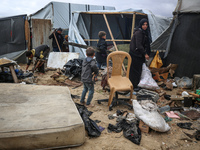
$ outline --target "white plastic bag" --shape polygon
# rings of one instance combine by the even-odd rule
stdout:
[[[152,75],[150,71],[146,65],[147,64],[143,63],[142,70],[141,78],[139,83],[138,85],[139,87],[148,89],[153,90],[159,89],[159,87],[156,82],[152,77]]]
[[[138,102],[137,100],[132,100],[133,104],[134,114],[135,112],[136,117],[143,121],[146,124],[151,128],[156,131],[162,132],[166,132],[171,129],[170,128],[169,125],[168,125],[160,114],[156,111],[152,111],[150,112],[142,108],[142,107]]]

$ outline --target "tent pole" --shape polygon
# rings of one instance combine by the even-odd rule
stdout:
[[[113,35],[110,28],[109,23],[108,24],[107,18],[105,14],[103,14],[106,24],[110,34],[112,40],[115,48],[117,52],[118,50],[116,43],[115,43]]]
[[[92,15],[90,15],[90,40],[92,38]],[[92,41],[88,41],[90,42]],[[91,44],[92,43],[90,43],[90,44]]]
[[[135,25],[135,21],[136,15],[134,11],[133,15],[132,24],[131,36],[131,40],[133,35]]]
[[[110,28],[109,24],[107,20],[107,18],[105,14],[103,14],[107,27],[109,31],[110,35],[115,47],[116,51],[118,51],[118,49],[115,41]],[[123,63],[122,66],[122,67],[125,73],[126,73],[126,70]]]

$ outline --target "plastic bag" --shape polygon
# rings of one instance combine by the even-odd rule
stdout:
[[[176,78],[176,80],[178,88],[192,88],[192,82],[193,80],[189,78],[184,76],[183,78],[182,76],[182,78],[178,80],[178,78]]]
[[[101,132],[99,128],[95,122],[91,119],[89,117],[91,116],[92,112],[87,110],[87,108],[83,105],[79,105],[81,104],[76,103],[76,106],[79,112],[80,116],[81,116],[85,126],[86,131],[88,132],[88,136],[93,137],[99,137],[101,134]]]
[[[157,51],[155,56],[150,65],[151,68],[159,68],[163,65],[162,60],[159,55],[159,51]]]
[[[168,125],[160,114],[156,111],[152,111],[150,112],[142,108],[142,107],[138,102],[137,100],[132,100],[133,104],[134,114],[135,112],[136,117],[143,121],[146,124],[151,128],[156,131],[162,132],[166,132],[166,131],[170,130],[170,129],[169,125]]]
[[[159,87],[155,81],[152,77],[152,75],[150,71],[147,67],[145,63],[143,63],[142,70],[141,79],[138,85],[139,87],[148,89],[153,90],[159,89]]]

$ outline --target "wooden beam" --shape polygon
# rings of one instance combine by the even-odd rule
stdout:
[[[98,14],[96,15],[101,14],[107,14],[111,15],[116,14],[133,14],[134,13],[138,15],[142,15],[147,16],[147,14],[136,12],[130,11],[132,12],[81,12],[79,13],[86,14]]]
[[[130,42],[132,40],[128,40],[118,39],[114,39],[114,41],[120,41],[125,42]],[[99,39],[84,39],[84,41],[99,41]],[[113,41],[112,39],[106,39],[106,41]]]
[[[11,65],[9,67],[14,81],[16,83],[18,83],[18,79],[15,72],[14,67],[15,66]]]
[[[135,26],[135,21],[136,15],[137,14],[133,13],[132,24],[131,36],[131,40],[133,35],[133,34]]]
[[[111,31],[109,24],[107,20],[107,18],[105,14],[103,14],[106,24],[110,34],[112,40],[114,44],[115,50],[118,51],[117,45],[116,44],[114,40],[114,38]],[[126,73],[126,70],[123,63],[122,66],[122,67],[125,73]]]
[[[107,18],[105,14],[103,14],[103,16],[104,18],[108,29],[112,40],[115,48],[117,52],[118,50],[116,43],[115,43],[113,35],[110,28],[109,24],[107,20]]]

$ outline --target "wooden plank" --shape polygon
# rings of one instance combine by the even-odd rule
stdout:
[[[11,65],[9,67],[14,81],[16,83],[18,83],[18,79],[15,72],[14,67],[15,66]]]
[[[132,24],[131,36],[131,40],[133,35],[135,25],[135,21],[136,15],[137,14],[133,13]]]
[[[110,34],[112,40],[114,44],[115,50],[118,51],[117,45],[116,44],[114,40],[114,38],[111,31],[109,24],[107,20],[107,18],[105,14],[103,14],[106,24]],[[123,63],[122,66],[122,67],[125,73],[126,73],[126,70]]]
[[[107,18],[105,14],[103,14],[103,16],[104,18],[108,29],[112,40],[115,48],[116,50],[117,52],[118,50],[116,43],[115,43],[113,35],[108,22]]]
[[[135,13],[135,14],[147,16],[147,14],[136,12],[130,11],[132,12],[81,12],[79,13],[86,14],[107,14],[105,15],[110,14],[110,15],[117,14],[131,14]]]
[[[32,49],[31,48],[30,35],[30,29],[29,25],[28,20],[25,20],[25,38],[28,46],[28,50]]]
[[[122,41],[126,42],[130,42],[132,40],[128,40],[118,39],[114,39],[114,41]],[[99,41],[99,39],[84,39],[84,41]],[[113,41],[112,39],[106,39],[106,41]]]

